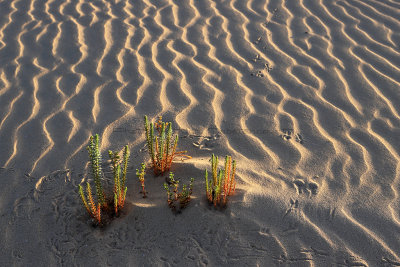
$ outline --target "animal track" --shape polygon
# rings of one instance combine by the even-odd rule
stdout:
[[[296,179],[292,182],[295,187],[298,193],[298,194],[302,194],[304,192],[308,192],[313,195],[316,195],[318,192],[319,185],[315,182],[311,181],[305,181],[302,179]]]
[[[290,206],[286,211],[284,216],[283,217],[284,220],[286,216],[293,211],[299,207],[299,202],[296,198],[296,200],[290,199]]]
[[[284,134],[280,135],[284,140],[290,140],[292,138],[293,130],[294,129],[283,129],[281,130],[283,133]]]
[[[276,13],[278,12],[278,8],[276,8],[272,11],[272,15],[273,14],[271,19],[274,17],[278,17],[278,15]],[[267,27],[267,25],[268,25],[270,21],[267,21],[261,25],[265,26],[263,27]]]
[[[273,69],[268,65],[270,64],[266,63],[264,65],[266,70],[268,71],[266,72],[269,72]]]
[[[250,74],[251,76],[260,77],[264,77],[264,75],[260,69],[258,72],[255,72]]]
[[[303,144],[303,139],[301,135],[297,133],[295,136],[295,141],[301,144]]]
[[[255,63],[256,62],[259,60],[261,60],[260,57],[260,55],[258,54],[252,59]]]
[[[298,133],[294,133],[294,130],[292,129],[283,129],[281,130],[283,134],[280,135],[283,139],[287,141],[293,138],[292,137],[294,134],[294,137],[295,141],[301,144],[303,144],[303,137]]]
[[[308,188],[309,188],[312,194],[316,195],[318,191],[318,184],[314,182],[309,182],[308,184]]]
[[[191,144],[195,147],[196,147],[201,150],[210,150],[215,146],[218,141],[218,140],[220,137],[219,135],[205,136],[189,135],[188,138],[193,139],[197,138],[199,139]]]

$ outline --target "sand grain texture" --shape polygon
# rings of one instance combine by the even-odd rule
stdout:
[[[138,0],[93,0],[0,0],[0,240],[0,265],[5,266],[262,266],[400,266],[400,163],[400,2],[396,0]],[[132,153],[127,183],[128,189],[126,213],[103,229],[92,227],[78,195],[78,184],[90,178],[86,148],[90,135],[100,133],[104,159],[108,149],[117,150],[129,143]],[[160,115],[173,122],[180,135],[179,147],[194,158],[172,166],[175,174],[187,183],[191,177],[196,178],[192,202],[182,214],[174,215],[168,208],[163,187],[164,177],[146,176],[149,198],[143,200],[135,171],[143,160],[148,160],[143,129],[143,115],[154,118]],[[237,162],[237,190],[224,211],[217,211],[206,204],[203,173],[212,152],[222,157],[230,153]],[[104,162],[105,180],[110,186],[112,173]]]

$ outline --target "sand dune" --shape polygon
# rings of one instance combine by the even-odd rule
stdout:
[[[0,182],[1,264],[21,266],[37,265],[196,266],[400,266],[400,163],[400,2],[396,0],[217,0],[136,0],[85,1],[79,0],[2,0],[0,5]],[[106,229],[93,228],[77,194],[78,184],[90,178],[86,148],[90,136],[96,133],[101,135],[103,157],[108,149],[119,149],[128,143],[132,152],[128,181],[128,206],[123,217],[116,219]],[[182,179],[196,178],[193,201],[183,213],[176,216],[168,209],[162,185],[164,178],[147,176],[150,198],[142,199],[135,171],[143,160],[148,160],[143,129],[143,115],[154,118],[160,115],[172,122],[180,135],[180,147],[194,158],[174,165],[173,170]],[[203,173],[211,153],[223,156],[229,154],[238,161],[238,190],[225,211],[209,209],[205,199]],[[106,180],[111,181],[111,173],[106,170]]]

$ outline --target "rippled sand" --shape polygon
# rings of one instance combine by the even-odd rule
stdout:
[[[400,184],[400,2],[395,0],[99,0],[1,0],[0,5],[0,238],[0,265],[33,266],[126,266],[400,266]],[[129,172],[126,214],[103,229],[93,228],[77,193],[78,184],[90,178],[86,148],[90,135],[100,133],[104,159],[108,149],[116,150],[129,143],[132,153]],[[135,171],[143,160],[148,160],[143,130],[143,115],[155,118],[160,115],[172,123],[180,136],[179,149],[187,150],[192,159],[174,164],[173,171],[184,182],[195,176],[194,199],[182,214],[174,215],[168,208],[163,187],[164,177],[146,176],[149,198],[142,199]],[[217,211],[209,207],[205,199],[203,173],[212,152],[222,157],[230,153],[237,162],[238,189],[225,210]],[[110,171],[105,167],[106,180],[112,180]]]

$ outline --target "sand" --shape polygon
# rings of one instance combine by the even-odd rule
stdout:
[[[395,0],[94,0],[1,0],[0,8],[0,266],[400,266],[400,164],[400,2]],[[112,175],[106,160],[108,149],[117,150],[128,144],[132,152],[127,179],[128,194],[123,214],[105,227],[94,227],[78,195],[78,184],[92,180],[86,148],[90,136],[97,133],[101,136],[106,189],[112,187]],[[143,129],[143,115],[171,121],[180,137],[178,148],[186,151],[194,158],[173,164],[172,171],[184,183],[195,177],[193,200],[181,214],[172,213],[167,204],[163,183],[166,175],[155,177],[149,169],[145,179],[149,197],[143,200],[135,170],[144,161],[149,161]],[[212,153],[222,157],[230,154],[237,162],[237,189],[225,209],[219,210],[209,206],[205,198],[204,169],[210,169],[209,159]]]

